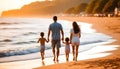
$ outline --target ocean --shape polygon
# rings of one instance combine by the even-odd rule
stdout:
[[[48,18],[0,18],[0,63],[4,62],[17,61],[28,60],[32,59],[36,59],[41,58],[40,55],[34,56],[35,53],[39,53],[39,43],[37,43],[38,38],[40,37],[39,34],[40,32],[44,32],[45,34],[45,39],[47,36],[48,28],[51,23],[53,23],[53,20]],[[81,22],[77,22],[79,25],[81,29],[81,33],[80,44],[79,53],[82,52],[86,52],[84,51],[89,50],[99,45],[106,44],[115,41],[112,37],[109,36],[98,32],[94,29],[90,28],[92,27],[92,25],[87,23]],[[70,35],[70,30],[72,27],[72,23],[71,21],[63,20],[58,20],[58,22],[62,24],[64,32],[65,37],[69,37]],[[46,44],[45,57],[53,57],[52,51],[51,48],[51,42],[47,43]],[[60,55],[64,55],[65,54],[63,50],[65,45],[63,43],[61,49],[60,54]],[[19,57],[22,56],[22,58],[11,59],[13,58],[11,57],[17,57],[15,56]],[[29,57],[29,55],[33,55],[33,57]],[[5,60],[5,58],[9,58],[9,60]],[[28,58],[25,58],[26,57]]]

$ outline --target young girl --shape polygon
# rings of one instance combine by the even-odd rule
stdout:
[[[70,45],[69,38],[67,36],[65,39],[65,42],[63,42],[66,46],[65,47],[66,59],[66,61],[69,61],[69,57],[70,49]]]
[[[45,39],[47,38],[44,38],[44,33],[42,31],[40,34],[41,38],[38,39],[38,43],[40,43],[40,51],[42,59],[43,60],[44,60],[44,56],[45,46],[45,42],[49,42]]]

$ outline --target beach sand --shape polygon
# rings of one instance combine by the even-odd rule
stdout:
[[[114,17],[110,18],[104,17],[64,17],[60,16],[59,18],[58,16],[59,20],[65,20],[81,22],[86,22],[92,24],[93,24],[93,28],[97,30],[97,32],[103,33],[112,37],[117,40],[118,41],[116,41],[112,43],[106,44],[108,45],[102,45],[105,46],[110,46],[116,49],[112,50],[106,50],[106,52],[100,52],[95,54],[97,55],[104,54],[108,54],[108,56],[100,57],[96,58],[91,56],[93,56],[92,54],[88,56],[93,57],[88,59],[87,59],[85,55],[79,55],[79,60],[76,62],[72,61],[68,62],[65,61],[65,59],[63,59],[64,55],[59,57],[62,57],[60,58],[60,62],[58,63],[54,63],[52,60],[52,58],[45,58],[45,61],[43,62],[42,63],[41,59],[37,59],[22,61],[18,61],[6,63],[1,63],[0,65],[0,69],[120,69],[119,66],[120,68],[120,46],[119,48],[120,44],[120,18],[116,18]],[[72,60],[72,56],[71,55],[70,60]]]

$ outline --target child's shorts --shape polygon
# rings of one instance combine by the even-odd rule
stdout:
[[[44,52],[45,48],[44,44],[43,46],[42,44],[40,47],[40,52]]]

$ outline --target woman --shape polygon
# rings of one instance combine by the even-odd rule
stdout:
[[[77,23],[74,21],[72,24],[73,27],[70,32],[70,41],[72,44],[72,49],[73,57],[73,61],[77,61],[78,53],[78,49],[80,44],[80,40],[79,40],[81,36],[81,31]]]

